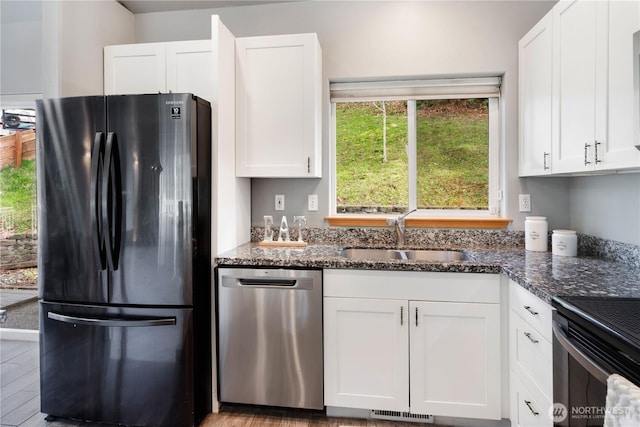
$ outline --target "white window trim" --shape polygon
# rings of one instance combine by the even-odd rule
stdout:
[[[459,83],[461,79],[414,80],[402,80],[391,85],[386,81],[381,81],[354,83],[331,83],[331,96],[330,145],[329,149],[330,163],[330,216],[362,216],[362,214],[337,213],[336,194],[336,102],[355,102],[379,100],[408,100],[408,127],[409,133],[407,149],[412,155],[408,156],[409,162],[409,211],[417,207],[417,187],[416,131],[415,112],[417,99],[444,99],[489,98],[489,147],[488,210],[444,209],[421,209],[411,215],[414,217],[447,217],[470,218],[489,218],[500,217],[500,148],[502,144],[500,132],[500,103],[499,94],[500,77],[474,78],[469,79],[481,84],[476,85]],[[420,87],[420,93],[410,96],[396,96],[389,92],[381,96],[374,96],[372,91],[380,90],[380,88],[393,86],[405,88]],[[447,93],[442,93],[441,87],[454,87],[456,82],[467,88],[472,86],[473,90],[464,94],[459,89]],[[383,214],[375,215],[367,213],[367,217],[388,217],[393,215]],[[432,88],[437,89],[429,93]]]

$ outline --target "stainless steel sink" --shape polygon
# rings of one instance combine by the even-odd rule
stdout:
[[[414,260],[421,261],[444,262],[461,261],[465,260],[465,256],[462,251],[448,250],[413,250],[391,249],[378,249],[346,248],[341,251],[341,256],[351,259],[370,260]]]

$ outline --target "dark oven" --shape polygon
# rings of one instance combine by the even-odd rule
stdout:
[[[553,418],[556,426],[603,426],[606,409],[607,378],[614,373],[621,375],[637,385],[640,385],[640,299],[593,297],[554,297],[551,304],[555,309],[553,316],[553,370],[554,393]]]

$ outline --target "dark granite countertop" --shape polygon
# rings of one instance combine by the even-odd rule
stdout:
[[[522,247],[510,248],[487,248],[431,247],[426,249],[449,249],[462,250],[466,256],[466,261],[445,262],[433,262],[402,260],[373,261],[350,259],[339,256],[343,246],[333,245],[312,244],[305,248],[273,248],[262,247],[255,243],[247,243],[223,254],[216,258],[216,265],[338,269],[367,269],[401,271],[453,272],[470,273],[485,273],[504,274],[545,301],[550,302],[552,296],[573,296],[577,295],[592,296],[627,297],[640,298],[640,269],[624,262],[610,261],[592,257],[565,257],[553,255],[549,252],[535,252],[525,251]]]

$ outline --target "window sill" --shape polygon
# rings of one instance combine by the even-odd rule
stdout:
[[[504,218],[476,218],[434,217],[412,218],[410,217],[405,219],[405,227],[428,228],[470,228],[493,229],[500,229],[507,228],[512,219]],[[387,227],[387,217],[351,216],[329,216],[325,218],[331,226],[371,227]]]

